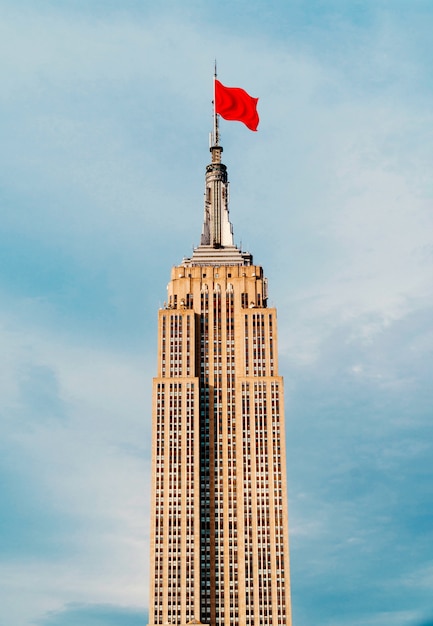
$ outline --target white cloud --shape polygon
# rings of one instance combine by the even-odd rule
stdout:
[[[32,612],[61,606],[66,601],[112,602],[140,605],[147,594],[146,565],[150,495],[146,486],[150,484],[149,468],[150,406],[148,372],[144,360],[121,354],[72,345],[61,336],[16,329],[2,333],[2,344],[9,355],[7,370],[9,377],[3,389],[9,392],[3,399],[2,442],[7,454],[21,460],[18,466],[14,463],[9,469],[30,482],[34,500],[33,508],[28,510],[28,525],[32,525],[32,516],[41,507],[48,516],[52,515],[51,547],[46,557],[28,555],[19,562],[6,561],[2,567],[9,601],[17,602],[10,610],[16,624],[27,624]],[[59,399],[66,417],[42,416],[20,393],[19,387],[11,383],[19,379],[19,372],[37,366],[51,369],[57,379]],[[20,596],[28,597],[25,608],[17,601]],[[30,590],[37,580],[37,593]]]

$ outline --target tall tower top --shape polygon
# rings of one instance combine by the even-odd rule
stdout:
[[[210,149],[212,157],[211,162],[206,168],[205,187],[205,209],[203,230],[201,240],[201,245],[210,245],[217,249],[226,246],[233,246],[233,227],[229,220],[229,212],[228,208],[229,194],[229,185],[227,177],[227,168],[221,161],[221,154],[224,149],[220,146],[213,145]]]
[[[206,167],[204,209],[204,219],[200,243],[198,247],[194,249],[192,257],[184,260],[183,265],[251,265],[253,261],[251,254],[240,250],[234,243],[233,228],[229,218],[229,184],[227,176],[227,169],[221,160],[223,149],[219,142],[219,113],[227,119],[242,121],[250,128],[256,130],[258,122],[258,115],[256,109],[257,99],[251,97],[243,90],[236,88],[226,88],[217,81],[217,69],[215,60],[213,88],[213,131],[210,135],[210,141],[211,163]],[[217,108],[217,82],[219,91],[219,108]],[[254,129],[251,125],[252,117],[254,122]],[[245,112],[249,113],[245,120]]]
[[[201,237],[200,246],[194,249],[192,257],[184,260],[184,264],[191,265],[251,265],[253,260],[251,254],[242,251],[234,244],[233,233],[233,227],[229,219],[229,185],[226,166],[220,161],[223,150],[222,146],[217,145],[217,134],[214,133],[214,141],[210,147],[211,157],[211,163],[206,167],[205,182],[204,213],[204,220]]]

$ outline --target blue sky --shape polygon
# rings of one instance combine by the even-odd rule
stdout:
[[[285,376],[293,609],[295,626],[431,626],[433,618],[433,326],[433,81],[431,73],[433,4],[418,0],[201,1],[65,0],[40,2],[0,0],[0,113],[1,117],[0,182],[0,396],[0,624],[19,626],[137,626],[146,624],[148,575],[150,388],[156,365],[155,344],[157,308],[163,303],[170,271],[198,242],[201,229],[204,170],[208,161],[213,61],[217,57],[221,81],[259,96],[260,127],[256,134],[237,123],[221,122],[222,142],[231,185],[231,215],[236,239],[264,266],[279,315],[280,371]]]

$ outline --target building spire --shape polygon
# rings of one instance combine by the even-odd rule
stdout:
[[[229,198],[229,184],[227,178],[227,167],[221,163],[221,156],[223,149],[219,144],[218,114],[216,113],[215,84],[217,76],[217,63],[215,59],[214,68],[213,93],[213,133],[211,134],[210,151],[212,155],[211,162],[206,168],[205,191],[204,224],[201,239],[201,245],[210,246],[214,248],[220,248],[234,245],[233,240],[233,227],[229,220],[228,202]]]
[[[229,197],[229,186],[226,166],[221,162],[222,146],[214,144],[209,148],[212,156],[210,164],[206,167],[205,184],[204,224],[201,239],[201,245],[211,246],[214,248],[219,248],[234,245],[233,240],[233,230],[232,225],[229,220],[229,211],[228,207]]]
[[[213,88],[213,131],[209,134],[210,140],[211,163],[206,167],[205,182],[204,217],[200,245],[194,248],[191,258],[184,258],[185,265],[251,265],[253,261],[252,255],[248,252],[243,252],[234,244],[233,227],[229,218],[229,185],[226,166],[220,161],[223,149],[219,142],[218,116],[216,102],[217,63],[215,59],[214,67]]]

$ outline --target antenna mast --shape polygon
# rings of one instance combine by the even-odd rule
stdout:
[[[213,133],[213,145],[218,147],[219,141],[218,116],[216,112],[216,95],[215,82],[217,78],[217,62],[215,58],[214,70],[213,93],[213,120],[214,124]]]

